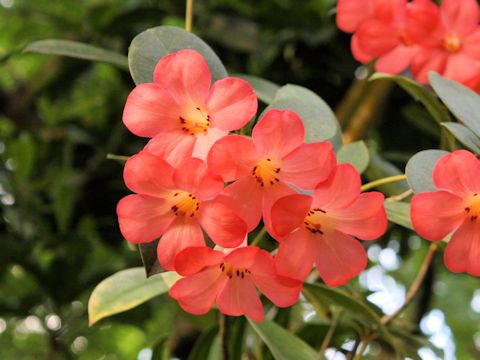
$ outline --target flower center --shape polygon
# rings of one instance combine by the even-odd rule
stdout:
[[[456,35],[448,35],[443,38],[442,42],[442,46],[447,52],[454,53],[458,52],[461,49],[462,45],[461,39]]]
[[[244,279],[246,275],[251,273],[248,269],[242,268],[238,268],[231,264],[227,263],[223,263],[219,264],[219,267],[223,273],[231,279],[234,276]]]
[[[199,107],[195,107],[195,109],[189,112],[184,116],[180,116],[179,118],[181,125],[182,130],[186,132],[191,135],[195,135],[203,132],[207,132],[210,125],[211,120],[209,115]]]
[[[171,201],[173,204],[170,209],[177,216],[185,216],[192,217],[198,212],[200,205],[199,200],[192,194],[188,192],[184,191],[179,191],[174,193],[171,197]]]
[[[464,210],[467,217],[470,217],[470,220],[473,221],[477,220],[477,219],[480,214],[480,195],[479,197],[477,193],[473,193],[471,198]]]
[[[274,185],[275,183],[280,181],[279,176],[280,171],[280,167],[277,167],[275,163],[269,158],[265,158],[267,159],[262,160],[254,167],[252,171],[252,175],[256,178],[257,182],[263,187],[267,185]]]
[[[309,211],[304,219],[304,222],[305,228],[314,234],[319,234],[323,235],[322,224],[325,225],[327,218],[326,220],[325,214],[327,213],[326,211],[319,208],[314,208]]]

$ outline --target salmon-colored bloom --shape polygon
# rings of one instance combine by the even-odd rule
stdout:
[[[337,166],[335,171],[328,180],[318,185],[312,196],[297,194],[281,198],[272,207],[272,217],[273,235],[280,243],[276,260],[276,268],[280,275],[303,280],[310,272],[314,263],[321,278],[330,286],[340,286],[359,274],[368,265],[365,249],[354,237],[364,240],[371,240],[380,236],[386,231],[387,219],[383,204],[383,194],[376,192],[360,193],[361,179],[355,168],[349,164],[342,164]]]
[[[302,284],[301,282],[279,276],[275,273],[275,269],[272,257],[269,253],[256,247],[249,246],[238,248],[227,254],[212,249],[208,247],[190,247],[179,253],[175,261],[175,267],[177,272],[185,277],[176,282],[169,292],[172,297],[177,300],[184,310],[193,314],[203,314],[209,311],[214,302],[222,313],[234,316],[245,315],[256,321],[263,321],[263,307],[256,289],[258,289],[278,307],[287,307],[293,305],[298,299]]]
[[[201,55],[194,50],[184,49],[163,57],[156,65],[153,76],[153,83],[140,84],[128,95],[123,115],[123,121],[129,130],[139,136],[153,138],[147,145],[147,149],[151,152],[164,157],[169,163],[175,163],[192,155],[204,160],[212,144],[230,131],[240,129],[255,115],[257,108],[257,98],[251,86],[242,79],[230,77],[218,81],[211,87],[211,74],[207,64]]]
[[[464,272],[480,277],[480,162],[475,155],[465,150],[458,150],[441,158],[436,162],[433,173],[433,181],[438,191],[415,194],[411,202],[411,218],[414,229],[421,236],[430,241],[439,241],[453,231],[453,235],[446,248],[444,259],[447,268],[454,272]]]
[[[478,78],[480,71],[480,30],[478,25],[479,19],[479,6],[476,0],[444,0],[440,8],[429,0],[423,0],[423,5],[412,10],[409,14],[407,27],[408,35],[415,43],[419,44],[421,48],[412,61],[411,72],[419,82],[428,83],[428,73],[433,70],[448,78],[472,87],[472,79]]]
[[[228,186],[219,198],[223,202],[233,207],[247,223],[249,231],[257,226],[263,214],[265,225],[269,228],[269,217],[271,207],[274,201],[283,196],[294,193],[294,191],[288,184],[304,189],[312,189],[320,182],[326,179],[334,167],[336,160],[330,143],[324,142],[319,142],[304,144],[304,125],[296,113],[286,110],[270,110],[265,115],[255,126],[252,133],[252,138],[236,135],[230,135],[221,139],[214,144],[208,156],[208,164],[211,171],[222,176],[225,182],[235,181],[232,185]]]
[[[209,172],[206,165],[202,160],[193,158],[185,159],[181,164],[174,168],[158,156],[143,151],[129,158],[126,164],[124,172],[124,179],[128,188],[138,194],[128,195],[120,201],[117,208],[120,229],[124,237],[132,243],[141,243],[150,242],[160,237],[157,251],[160,264],[168,270],[174,270],[174,258],[180,251],[189,246],[200,246],[205,245],[202,229],[206,232],[213,241],[223,247],[235,247],[242,243],[246,235],[246,224],[231,208],[213,199],[222,191],[224,184],[222,180]]]

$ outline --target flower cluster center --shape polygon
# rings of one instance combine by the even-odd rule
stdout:
[[[186,132],[191,135],[195,135],[199,133],[206,133],[211,125],[211,120],[209,115],[199,107],[195,107],[195,109],[184,116],[180,116],[179,118],[182,130]]]
[[[173,204],[170,209],[176,216],[180,216],[193,217],[198,211],[200,207],[200,203],[198,199],[192,194],[188,192],[184,191],[178,191],[173,194],[171,199]]]
[[[319,234],[323,235],[324,233],[322,229],[322,222],[325,222],[325,217],[326,211],[319,208],[314,208],[309,211],[304,219],[304,222],[305,228],[314,234]]]
[[[477,193],[473,193],[470,200],[467,204],[469,205],[464,208],[465,214],[469,217],[471,221],[476,221],[480,214],[480,195],[479,197]]]
[[[275,166],[274,162],[270,158],[266,158],[257,163],[257,165],[253,168],[252,173],[261,187],[274,185],[276,183],[280,181],[279,176],[280,171],[281,171],[280,167]]]
[[[456,35],[448,35],[444,37],[442,42],[442,46],[447,52],[454,53],[458,52],[461,49],[462,45],[461,39]]]
[[[243,268],[238,268],[233,265],[229,263],[222,263],[218,265],[220,266],[219,267],[223,273],[231,279],[235,276],[239,278],[244,279],[246,275],[251,274],[250,270]]]

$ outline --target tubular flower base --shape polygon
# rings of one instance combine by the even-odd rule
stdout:
[[[480,162],[473,153],[463,150],[458,150],[439,159],[435,165],[433,176],[434,183],[438,191],[415,194],[411,203],[411,218],[415,231],[421,236],[430,241],[439,241],[453,231],[453,235],[446,248],[444,259],[446,267],[453,272],[463,272],[480,277]]]

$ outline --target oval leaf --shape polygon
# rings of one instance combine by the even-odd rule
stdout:
[[[446,127],[454,136],[457,139],[465,146],[474,152],[480,155],[480,138],[476,135],[468,128],[458,123],[451,122],[442,123],[442,126]]]
[[[384,204],[387,215],[389,221],[399,225],[413,230],[413,228],[410,217],[410,204],[405,202],[395,201],[389,200],[385,200]]]
[[[369,152],[367,147],[363,141],[359,141],[352,143],[348,144],[341,147],[337,154],[338,163],[350,163],[357,169],[360,174],[368,167],[369,161]]]
[[[266,320],[261,323],[255,322],[249,319],[249,322],[251,326],[261,338],[267,346],[276,360],[312,360],[319,359],[318,354],[307,344],[289,331],[271,321]]]
[[[247,81],[253,88],[258,98],[262,101],[267,104],[271,104],[273,101],[277,92],[280,88],[280,86],[270,81],[256,76],[244,74],[235,74],[235,76],[243,79]]]
[[[433,169],[437,160],[448,153],[448,152],[441,150],[425,150],[414,155],[407,163],[405,172],[407,176],[408,183],[415,193],[434,191],[438,189],[434,186],[432,177]]]
[[[182,29],[170,26],[161,26],[146,30],[135,37],[130,46],[128,56],[128,63],[132,77],[136,84],[152,82],[154,68],[159,59],[173,52],[183,49],[193,49],[199,52],[205,59],[212,73],[212,80],[218,80],[227,77],[227,73],[222,63],[218,57],[210,47],[205,42],[195,35]]]
[[[133,308],[156,296],[160,295],[168,291],[173,284],[180,276],[173,272],[168,272],[146,279],[144,267],[137,267],[120,271],[105,279],[96,286],[91,295],[88,304],[89,325],[92,325],[101,319]]]
[[[24,50],[24,52],[33,52],[46,54],[66,56],[74,58],[89,60],[108,63],[119,67],[123,69],[128,69],[128,64],[127,57],[121,54],[115,52],[79,42],[66,40],[46,39],[48,40],[41,40],[30,43]]]
[[[442,77],[435,73],[430,73],[429,77],[431,85],[440,98],[457,118],[463,122],[478,136],[480,136],[480,96],[471,90],[460,84]]]

